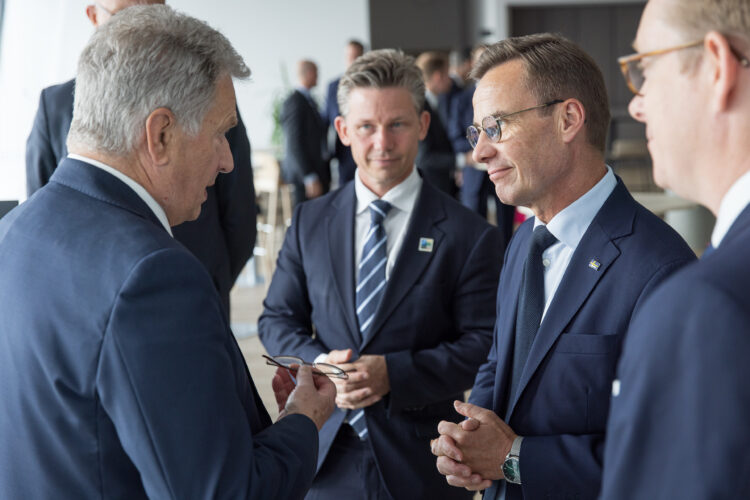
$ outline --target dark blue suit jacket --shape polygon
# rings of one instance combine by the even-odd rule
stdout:
[[[332,157],[338,158],[339,186],[342,186],[349,181],[353,180],[356,169],[356,164],[353,158],[350,147],[344,145],[340,140],[337,133],[335,136],[335,145]],[[339,108],[337,98],[337,94],[340,78],[337,78],[329,83],[327,91],[325,114],[325,120],[328,125],[333,126],[335,118],[339,115]]]
[[[271,354],[296,354],[309,362],[333,349],[353,349],[356,358],[363,353],[385,355],[392,392],[365,410],[371,446],[387,489],[395,499],[472,498],[468,492],[449,486],[437,471],[429,446],[439,420],[459,420],[451,401],[463,398],[463,392],[470,387],[479,365],[486,359],[494,317],[493,305],[503,249],[498,231],[479,217],[424,182],[413,212],[403,245],[386,286],[385,295],[372,326],[370,339],[361,347],[355,340],[359,337],[355,306],[354,249],[354,217],[356,202],[354,183],[298,207],[284,242],[259,324],[259,335]],[[338,408],[320,432],[319,468],[346,414]],[[434,239],[432,252],[418,251],[420,238]]]
[[[696,257],[676,232],[660,219],[635,202],[619,179],[618,184],[591,223],[574,253],[535,338],[514,399],[505,410],[513,355],[513,342],[519,289],[534,221],[530,219],[519,228],[511,241],[499,287],[494,341],[487,364],[482,365],[469,401],[497,412],[518,435],[524,436],[520,457],[521,487],[508,483],[506,499],[567,498],[595,498],[600,488],[603,449],[611,386],[624,335],[633,313],[656,285],[672,272]],[[589,265],[593,260],[599,263],[598,270]]]
[[[750,268],[746,262],[750,247],[750,208],[745,208],[714,252],[676,274],[654,293],[633,320],[618,368],[619,393],[612,401],[605,455],[602,499],[650,498],[655,499],[729,499],[750,498],[750,370]]]
[[[199,261],[167,233],[145,203],[128,187],[112,175],[85,163],[65,158],[46,186],[0,221],[0,402],[0,499],[89,498],[301,498],[313,479],[317,454],[317,432],[312,420],[300,415],[289,416],[273,426],[257,394],[211,279]]]
[[[215,185],[207,188],[208,197],[197,220],[184,223],[173,228],[174,237],[187,247],[207,268],[228,312],[229,310],[229,293],[243,267],[252,254],[256,236],[256,206],[250,158],[250,146],[244,125],[238,111],[238,124],[226,134],[234,160],[234,170],[217,178]],[[75,79],[65,83],[44,89],[41,94],[39,106],[26,147],[27,192],[29,196],[47,183],[58,164],[68,153],[66,142],[72,119]]]
[[[420,141],[416,163],[423,173],[425,178],[440,190],[450,196],[454,196],[457,190],[454,179],[455,164],[455,155],[445,128],[436,110],[432,109],[429,103],[425,101],[424,110],[430,113],[431,119],[427,133],[424,139]]]

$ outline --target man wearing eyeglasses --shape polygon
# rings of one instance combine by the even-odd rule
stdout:
[[[672,277],[650,297],[632,321],[618,369],[608,426],[602,499],[659,498],[702,499],[713,498],[749,498],[750,400],[750,271],[746,262],[750,247],[750,101],[750,4],[744,0],[651,1],[643,12],[634,45],[638,53],[621,59],[626,77],[636,95],[628,106],[632,116],[647,125],[646,132],[657,184],[708,207],[717,217],[710,246],[699,261]]]
[[[203,264],[210,274],[228,314],[230,305],[229,292],[252,253],[256,236],[256,206],[250,159],[250,146],[244,125],[238,112],[238,124],[226,133],[233,154],[234,168],[232,172],[219,178],[214,186],[208,187],[208,195],[198,219],[181,224],[173,228],[175,238],[188,248]],[[41,93],[39,106],[26,146],[26,167],[27,193],[29,197],[48,182],[57,166],[68,154],[66,141],[73,114],[73,96],[75,83],[74,79],[67,82],[46,88]],[[86,15],[94,26],[98,28],[124,9],[136,5],[164,4],[165,0],[99,0],[86,7]]]
[[[504,249],[498,230],[426,181],[415,167],[420,138],[426,135],[431,115],[423,111],[425,88],[421,72],[412,58],[396,50],[377,50],[360,56],[339,81],[338,98],[341,113],[334,122],[342,143],[350,147],[357,166],[354,180],[336,191],[297,206],[281,251],[259,323],[259,336],[273,356],[296,356],[307,362],[334,363],[346,372],[347,378],[334,378],[337,388],[337,408],[321,430],[318,471],[307,499],[470,499],[471,493],[448,486],[437,471],[428,446],[439,420],[460,420],[451,403],[470,387],[479,365],[487,358],[495,316],[494,301]]]
[[[508,39],[488,47],[472,71],[479,80],[473,99],[475,124],[466,131],[476,162],[485,164],[498,196],[504,203],[529,207],[536,216],[519,227],[508,248],[499,287],[494,342],[487,361],[477,375],[469,403],[456,403],[456,410],[468,419],[459,424],[441,422],[438,428],[441,435],[432,445],[438,468],[450,484],[476,490],[488,488],[485,499],[595,498],[600,486],[605,428],[612,382],[621,344],[632,313],[659,282],[695,257],[683,240],[665,223],[634,201],[621,181],[603,161],[605,140],[610,115],[603,77],[593,60],[573,43],[555,35],[543,34]]]

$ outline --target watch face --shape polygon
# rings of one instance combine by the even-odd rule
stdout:
[[[517,484],[520,484],[519,463],[518,458],[514,457],[509,457],[504,461],[502,468],[506,481]]]

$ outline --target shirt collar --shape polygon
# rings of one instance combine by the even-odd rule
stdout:
[[[616,186],[617,181],[611,168],[606,166],[607,171],[600,181],[586,193],[554,216],[547,225],[549,232],[568,247],[572,249],[576,248],[592,221]],[[536,218],[534,228],[544,224]]]
[[[730,229],[736,219],[750,202],[750,171],[743,175],[732,185],[723,198],[721,202],[713,232],[711,238],[711,243],[714,248],[717,248]]]
[[[433,110],[437,110],[439,106],[439,99],[437,95],[429,91],[425,91],[425,98],[428,103]]]
[[[71,153],[67,156],[72,159],[78,160],[89,164],[107,172],[120,180],[133,190],[147,205],[156,216],[168,233],[173,236],[165,213],[163,209],[149,193],[146,189],[134,180],[118,170],[99,161],[80,155]]]
[[[390,203],[393,207],[408,213],[413,209],[423,181],[414,167],[408,177],[385,193],[381,199]],[[360,178],[358,168],[355,174],[355,192],[357,200],[356,214],[358,215],[367,210],[372,201],[379,199],[377,195],[364,185]]]

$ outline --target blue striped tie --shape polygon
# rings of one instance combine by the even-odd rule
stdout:
[[[382,200],[375,200],[369,206],[371,218],[371,225],[366,236],[359,267],[359,277],[356,292],[356,309],[361,339],[363,345],[368,338],[368,333],[384,293],[386,281],[387,247],[387,240],[383,222],[391,207],[390,203]],[[363,409],[349,411],[348,421],[361,439],[365,439],[368,433]]]

